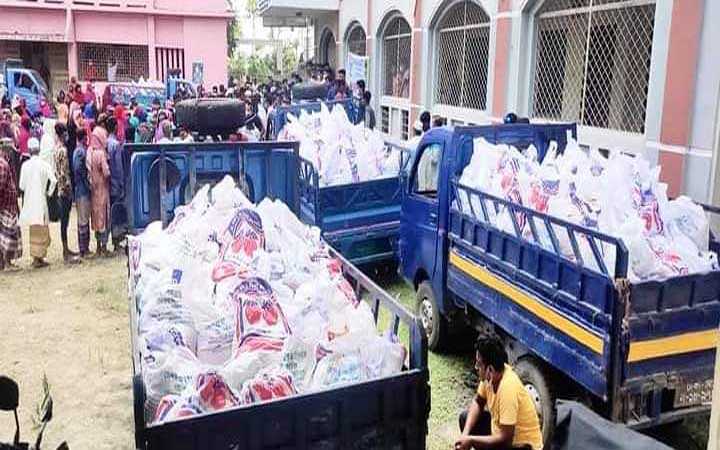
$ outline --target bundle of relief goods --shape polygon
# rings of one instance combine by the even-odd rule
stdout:
[[[320,187],[355,183],[383,178],[396,177],[400,169],[401,155],[397,149],[387,148],[379,131],[365,128],[363,124],[354,125],[350,121],[343,107],[336,104],[331,113],[323,102],[320,112],[310,114],[303,110],[298,118],[288,113],[288,122],[278,135],[278,140],[291,140],[300,142],[300,156],[312,163],[319,176]]]
[[[583,150],[571,137],[563,153],[558,152],[556,143],[552,142],[544,158],[539,162],[537,150],[532,146],[522,152],[512,146],[491,144],[481,138],[474,140],[474,151],[470,162],[459,179],[460,184],[542,213],[621,239],[629,251],[629,279],[633,282],[662,279],[695,273],[705,273],[718,268],[717,255],[709,251],[709,222],[702,208],[686,196],[668,201],[667,186],[659,181],[660,167],[653,167],[640,155],[634,157],[620,152],[613,152],[607,159],[596,151]],[[489,222],[502,230],[515,234],[515,224],[525,240],[534,240],[548,250],[554,250],[550,231],[544,222],[516,211],[514,219],[506,208],[496,208],[486,200],[485,209]],[[581,258],[584,265],[598,270],[600,259],[595,256],[587,235],[575,232],[579,256],[566,229],[557,223],[552,226],[560,254],[573,261]],[[460,206],[483,221],[484,215],[480,197],[459,189]],[[615,246],[595,240],[603,263],[612,275],[615,265]]]
[[[174,219],[164,231],[158,223],[153,223],[140,236],[130,239],[130,294],[136,304],[138,345],[147,397],[146,408],[157,422],[319,390],[345,383],[352,383],[400,372],[406,357],[406,350],[393,335],[379,336],[370,307],[360,300],[342,273],[340,261],[332,257],[321,240],[319,229],[303,225],[283,203],[266,199],[255,207],[227,177],[212,190],[212,201],[206,185],[189,204],[178,208]]]

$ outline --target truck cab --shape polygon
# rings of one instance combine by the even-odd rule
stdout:
[[[28,109],[31,115],[36,115],[40,113],[41,109],[41,102],[48,101],[49,91],[47,85],[40,75],[36,70],[22,67],[22,62],[18,60],[8,60],[4,62],[2,71],[3,81],[8,98],[11,99],[16,95],[25,101]]]
[[[436,128],[425,134],[419,144],[403,186],[399,242],[401,274],[416,290],[417,308],[432,351],[451,349],[472,330],[499,338],[503,342],[518,376],[522,379],[537,407],[546,444],[550,440],[554,423],[556,398],[569,398],[582,401],[607,418],[635,428],[654,426],[708,411],[720,316],[720,271],[676,276],[665,280],[629,281],[628,276],[629,253],[621,239],[525,207],[520,203],[461,185],[459,178],[472,156],[475,138],[481,137],[493,144],[505,143],[524,151],[532,143],[541,161],[553,140],[561,152],[566,148],[568,134],[576,136],[575,124],[510,124],[474,127]],[[512,225],[501,229],[493,221],[491,212],[506,214]],[[557,235],[571,243],[573,256],[561,251]],[[613,252],[614,264],[606,264],[600,251]],[[581,254],[577,242],[592,248],[591,256]],[[710,250],[717,252],[718,244],[710,234]],[[540,236],[550,236],[550,246],[542,242]]]

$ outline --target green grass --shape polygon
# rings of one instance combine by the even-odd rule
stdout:
[[[431,410],[428,425],[427,448],[431,450],[446,450],[452,447],[455,438],[459,433],[457,421],[458,415],[471,400],[477,380],[473,370],[473,353],[444,355],[429,352],[428,361],[431,389]],[[689,450],[701,450],[706,448],[709,416],[701,416],[680,423],[646,431],[646,433],[674,448],[681,448]],[[403,282],[397,279],[379,281],[379,284],[409,310],[415,313],[415,292]],[[381,310],[378,326],[381,331],[387,329],[390,321],[389,313]],[[407,346],[408,340],[408,331],[401,326],[399,335],[402,342]]]
[[[455,438],[459,433],[457,421],[458,415],[465,407],[473,396],[475,380],[473,373],[473,362],[471,354],[447,355],[441,355],[430,352],[428,357],[431,391],[431,409],[428,426],[427,449],[436,450],[451,448]],[[415,312],[415,292],[402,281],[394,279],[381,283],[382,287],[386,290],[409,310]],[[384,331],[389,323],[389,315],[381,313],[379,319],[379,328]],[[408,330],[401,326],[400,331],[400,338],[403,343],[407,343]]]

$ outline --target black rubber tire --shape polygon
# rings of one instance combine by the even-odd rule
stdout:
[[[326,100],[328,89],[325,84],[323,84],[312,82],[305,82],[303,83],[296,84],[292,87],[291,96],[293,102],[308,101]]]
[[[428,341],[428,347],[431,351],[440,352],[447,350],[449,343],[449,324],[447,319],[440,312],[429,281],[422,281],[418,287],[416,295],[416,311],[425,329]]]
[[[541,430],[543,435],[544,448],[552,448],[552,436],[555,425],[556,411],[555,404],[556,396],[551,377],[547,370],[543,369],[541,364],[532,357],[524,357],[519,359],[514,368],[515,372],[528,390],[534,402],[539,401],[540,407],[539,413]]]
[[[227,98],[199,98],[180,101],[175,106],[177,123],[192,132],[196,132],[203,136],[229,135],[235,132],[244,125],[246,113],[244,103],[237,99]]]

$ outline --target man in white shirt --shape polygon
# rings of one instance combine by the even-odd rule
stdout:
[[[50,243],[48,203],[46,198],[53,193],[57,182],[53,169],[43,160],[39,157],[40,145],[37,139],[31,138],[28,142],[28,147],[31,158],[22,165],[19,180],[19,190],[23,192],[23,203],[19,218],[20,224],[29,226],[30,246],[30,253],[33,258],[33,268],[40,268],[49,265],[45,260]]]

